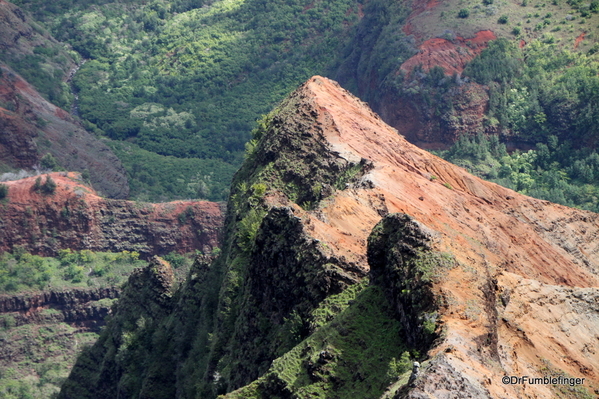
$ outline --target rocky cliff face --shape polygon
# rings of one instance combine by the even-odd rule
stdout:
[[[473,38],[467,39],[458,36],[450,39],[436,38],[425,40],[418,47],[418,52],[401,64],[398,72],[405,76],[402,84],[408,89],[399,93],[393,90],[385,90],[373,103],[374,108],[388,124],[399,130],[406,139],[422,148],[429,149],[437,149],[449,147],[462,134],[472,134],[483,131],[492,132],[489,128],[483,125],[484,117],[489,101],[488,87],[461,79],[460,75],[467,64],[485,49],[490,41],[497,38],[492,31],[478,31]],[[436,78],[438,82],[429,82],[433,88],[427,101],[421,93],[411,93],[410,89],[422,85],[421,79],[434,68],[441,68],[442,74]],[[434,89],[442,79],[454,80],[459,83],[447,91],[441,92]],[[417,33],[409,20],[404,29],[410,34]]]
[[[462,134],[474,134],[480,132],[498,134],[497,128],[483,124],[489,105],[489,88],[470,81],[462,76],[465,66],[487,48],[490,41],[507,36],[505,31],[486,13],[483,17],[481,6],[475,6],[477,21],[457,18],[457,11],[462,6],[452,1],[442,3],[434,0],[396,3],[381,2],[365,8],[365,15],[358,25],[356,36],[347,51],[350,55],[344,58],[335,75],[343,86],[355,91],[361,99],[365,99],[387,124],[401,131],[406,139],[422,148],[437,149],[447,148]]]
[[[101,198],[89,187],[83,183],[79,174],[62,172],[39,176],[42,186],[49,176],[57,185],[54,192],[49,194],[35,188],[37,176],[15,181],[4,182],[9,188],[8,196],[0,210],[0,251],[9,251],[18,245],[32,253],[51,256],[56,254],[59,249],[68,248],[76,250],[84,249],[119,252],[125,250],[136,251],[146,257],[156,254],[164,254],[174,251],[182,253],[198,250],[209,252],[218,245],[218,235],[223,222],[223,210],[219,204],[205,201],[183,201],[155,204]]]
[[[95,381],[89,388],[89,392],[79,392],[76,396],[81,398],[90,397],[131,397],[132,393],[142,388],[139,384],[142,379],[140,373],[145,372],[138,362],[141,356],[147,357],[153,342],[152,333],[171,309],[174,284],[174,273],[169,264],[155,256],[146,268],[138,270],[131,275],[119,301],[114,308],[115,314],[110,322],[106,333],[102,334],[95,346],[87,349],[79,360],[72,373],[72,379],[93,377]],[[119,378],[121,373],[113,373],[117,369],[130,372],[126,381]],[[71,380],[65,383],[65,391],[78,390]],[[107,348],[112,352],[110,356],[105,356],[104,353]],[[118,350],[119,354],[115,356],[114,350]],[[100,375],[93,375],[97,371]],[[66,397],[71,397],[69,393]]]
[[[23,293],[16,295],[0,295],[0,315],[11,315],[16,326],[27,324],[40,324],[46,322],[56,323],[65,322],[83,331],[99,332],[101,326],[105,325],[105,317],[110,313],[111,301],[99,302],[104,299],[115,299],[119,297],[120,291],[117,287],[94,289],[74,289],[62,291],[50,291],[34,293]],[[49,308],[52,312],[43,312]]]
[[[81,357],[60,397],[114,397],[114,393],[149,398],[195,397],[258,398],[282,397],[423,398],[583,397],[599,387],[597,345],[599,322],[596,301],[599,290],[599,215],[536,200],[482,180],[408,143],[364,104],[330,80],[314,76],[266,118],[245,163],[235,178],[227,214],[223,251],[215,262],[197,261],[188,280],[163,308],[165,316],[131,342],[123,338],[112,351],[98,343],[91,354]],[[503,384],[503,376],[584,378],[584,385]],[[97,365],[119,363],[120,347],[137,360],[142,370],[131,366],[107,368]],[[145,322],[124,308],[120,317],[144,326]],[[419,373],[410,378],[411,360],[422,362]],[[122,330],[108,328],[103,335],[105,341]],[[111,392],[103,390],[110,381]]]
[[[410,142],[427,149],[440,149],[449,147],[462,134],[474,134],[478,132],[494,133],[492,128],[484,125],[484,117],[489,105],[489,96],[488,87],[461,78],[461,74],[467,64],[485,49],[490,41],[497,38],[492,31],[479,31],[471,38],[454,37],[450,39],[434,38],[423,41],[418,47],[417,53],[404,62],[396,73],[403,78],[402,85],[403,89],[399,91],[389,88],[381,90],[381,94],[373,98],[372,105],[387,123],[400,131]],[[427,74],[435,67],[442,72],[434,82],[429,82]],[[456,83],[448,90],[440,90],[444,80]],[[414,29],[409,21],[405,28],[411,35]],[[426,85],[431,85],[428,93],[418,92]]]

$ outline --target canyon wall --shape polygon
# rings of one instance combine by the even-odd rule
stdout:
[[[0,251],[10,251],[18,245],[31,253],[54,257],[59,249],[69,248],[75,250],[87,249],[95,251],[119,252],[125,250],[138,252],[146,258],[152,255],[163,255],[173,251],[183,253],[199,250],[210,253],[217,245],[223,220],[223,205],[206,201],[182,201],[154,204],[102,198],[96,195],[95,191],[84,183],[78,173],[57,172],[3,183],[8,186],[8,195],[0,209]],[[57,185],[51,194],[35,188],[38,177],[42,186],[49,178]]]

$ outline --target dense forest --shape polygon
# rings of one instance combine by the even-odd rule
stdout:
[[[57,39],[71,45],[81,56],[79,62],[85,61],[73,80],[73,87],[78,96],[78,111],[88,129],[99,135],[114,140],[112,146],[128,168],[133,197],[152,201],[179,198],[225,199],[232,174],[241,162],[245,143],[256,119],[270,110],[277,101],[312,75],[326,73],[338,59],[335,55],[351,36],[351,28],[358,21],[362,6],[355,0],[316,1],[296,0],[291,1],[229,0],[214,2],[201,0],[136,2],[72,1],[47,2],[21,0],[14,3],[28,10],[46,25]]]

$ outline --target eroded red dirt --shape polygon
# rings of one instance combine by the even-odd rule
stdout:
[[[580,44],[584,39],[586,34],[586,32],[582,32],[575,40],[574,47],[576,50]]]
[[[488,42],[497,38],[492,31],[479,31],[474,38],[468,39],[457,37],[453,40],[449,40],[441,38],[435,38],[424,41],[419,47],[419,53],[415,55],[403,63],[400,69],[409,74],[416,66],[421,65],[423,70],[427,71],[436,66],[442,67],[447,75],[451,75],[455,73],[461,74],[466,64],[479,54],[488,46]]]
[[[599,293],[599,214],[573,209],[528,197],[470,175],[465,171],[412,145],[385,123],[363,103],[328,79],[314,76],[297,94],[319,112],[313,123],[324,136],[332,152],[350,161],[370,160],[375,166],[359,183],[335,194],[314,211],[304,211],[298,206],[292,206],[312,235],[323,242],[331,252],[365,267],[366,241],[372,228],[385,212],[403,212],[438,233],[437,250],[452,254],[459,263],[433,286],[443,302],[441,320],[444,329],[443,338],[429,354],[447,365],[487,398],[522,397],[521,387],[501,384],[503,375],[545,376],[543,370],[555,370],[574,377],[586,379],[585,388],[596,389],[599,385],[599,342],[599,318],[595,312]],[[446,369],[440,369],[419,387],[423,396],[438,397],[457,383]],[[552,387],[527,384],[525,398],[554,397]],[[277,204],[276,196],[269,200]]]

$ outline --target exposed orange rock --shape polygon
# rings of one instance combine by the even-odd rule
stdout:
[[[461,73],[468,62],[470,61],[486,48],[489,41],[497,39],[495,35],[491,30],[478,31],[472,39],[465,39],[459,36],[454,39],[450,40],[442,38],[434,38],[424,41],[419,47],[420,52],[403,63],[400,69],[407,73],[411,72],[415,66],[421,65],[423,70],[427,71],[436,66],[442,67],[446,74]]]
[[[16,246],[21,246],[33,253],[45,255],[55,255],[58,249],[68,248],[77,250],[86,249],[98,251],[139,251],[143,256],[167,254],[172,251],[183,253],[198,250],[209,252],[218,245],[218,235],[223,222],[223,210],[221,204],[205,201],[179,201],[155,204],[102,198],[91,188],[83,183],[78,173],[64,172],[38,176],[42,185],[50,176],[57,185],[54,194],[45,194],[33,187],[38,177],[31,177],[15,181],[2,182],[9,187],[8,197],[0,209],[0,251],[10,251]]]
[[[429,355],[437,359],[414,390],[436,398],[452,386],[451,376],[443,371],[449,368],[488,398],[537,398],[554,397],[555,391],[548,385],[503,385],[501,378],[505,375],[540,377],[558,372],[585,379],[584,389],[599,389],[599,315],[597,305],[599,294],[599,215],[531,198],[470,175],[466,171],[408,143],[397,131],[387,125],[363,103],[325,77],[313,77],[295,95],[303,99],[307,109],[318,109],[318,115],[297,112],[314,125],[314,134],[322,134],[331,153],[349,161],[370,160],[374,166],[359,182],[325,200],[316,211],[306,211],[293,204],[293,210],[312,235],[323,242],[334,256],[342,256],[366,269],[366,240],[373,226],[388,212],[403,212],[438,234],[436,250],[453,254],[459,265],[432,288],[442,297],[441,323],[444,329],[443,336]],[[290,203],[272,194],[268,199],[273,206]]]
[[[417,93],[422,86],[423,73],[414,73],[415,69],[427,73],[436,66],[442,68],[447,78],[454,74],[461,75],[466,65],[487,48],[490,41],[498,38],[492,30],[480,30],[475,33],[467,30],[445,31],[430,27],[432,15],[437,12],[440,2],[433,0],[426,2],[413,1],[412,12],[405,23],[403,31],[414,39],[418,52],[403,63],[395,73],[404,75],[404,93],[398,93],[394,88],[388,88],[379,92],[372,102],[373,107],[387,123],[401,131],[410,142],[427,149],[448,149],[460,135],[471,135],[478,132],[495,133],[494,129],[483,124],[485,114],[489,105],[488,88],[466,79],[456,79],[457,84],[450,93],[445,93],[438,103],[452,103],[451,111],[439,114],[439,105],[424,100],[422,94],[406,94],[413,90]],[[428,83],[428,90],[434,91],[438,82]],[[377,87],[385,84],[374,81],[369,83],[369,87]]]

